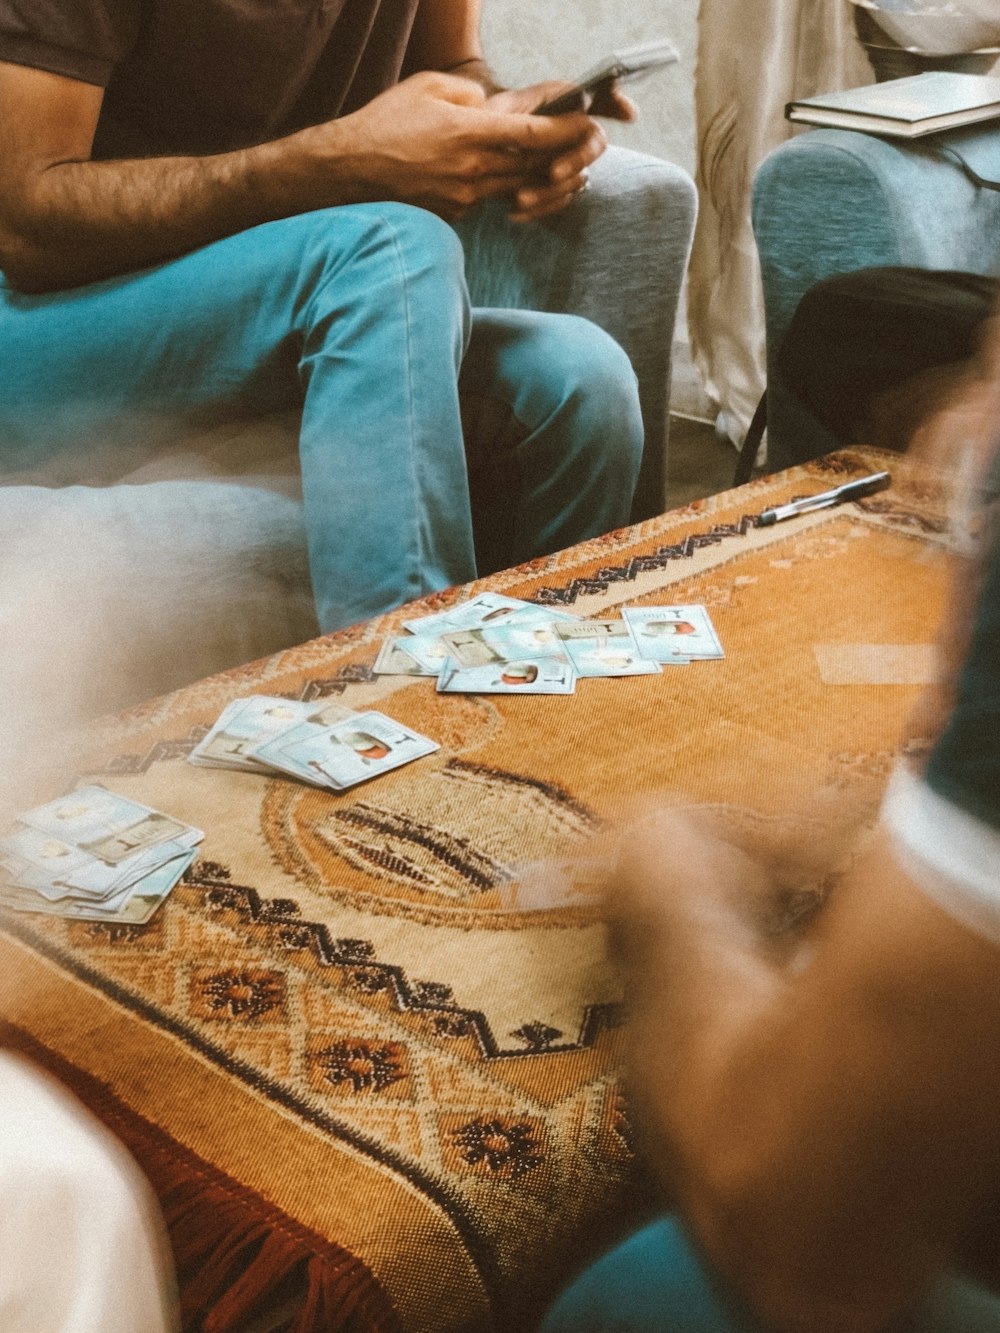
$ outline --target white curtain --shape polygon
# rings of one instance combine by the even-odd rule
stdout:
[[[855,35],[852,8],[848,0],[701,0],[695,89],[700,211],[689,277],[688,314],[693,355],[710,398],[724,414],[721,423],[735,440],[741,438],[764,388],[765,347],[759,269],[750,220],[750,191],[755,170],[765,155],[793,132],[783,113],[788,100],[872,81],[871,68]]]

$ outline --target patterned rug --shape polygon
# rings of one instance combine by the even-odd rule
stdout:
[[[80,773],[205,829],[202,856],[148,926],[115,928],[22,915],[0,921],[0,1011],[5,1037],[56,1072],[124,1138],[160,1195],[177,1253],[187,1328],[245,1330],[251,1312],[292,1297],[295,1329],[527,1330],[556,1287],[608,1237],[639,1220],[650,1199],[635,1161],[620,1079],[622,989],[596,908],[584,892],[556,907],[537,906],[552,881],[586,887],[592,839],[652,795],[676,804],[723,806],[764,838],[872,816],[929,667],[931,642],[954,561],[943,535],[944,488],[897,457],[850,450],[425,601],[434,610],[488,587],[589,616],[615,615],[623,605],[696,602],[707,604],[727,657],[632,679],[581,681],[571,697],[438,696],[431,681],[373,676],[375,653],[412,607],[193,686],[92,727]],[[351,708],[376,707],[441,742],[438,753],[342,795],[183,762],[229,700],[254,693],[338,698]],[[752,519],[762,508],[883,467],[893,470],[893,488],[861,502],[758,530]]]

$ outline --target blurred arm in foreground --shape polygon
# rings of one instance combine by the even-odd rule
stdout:
[[[737,844],[725,826],[665,812],[646,820],[628,840],[611,902],[632,998],[632,1075],[650,1156],[682,1222],[664,1219],[611,1252],[569,1289],[544,1325],[545,1332],[617,1329],[718,1333],[763,1329],[778,1333],[934,1333],[1000,1330],[1000,1299],[949,1271],[963,1227],[977,1209],[1000,1196],[1000,1000],[1000,532],[987,507],[977,588],[946,622],[944,657],[964,663],[949,685],[948,715],[923,773],[900,768],[890,784],[877,830],[835,882],[821,910],[798,931],[775,928],[775,908],[800,882],[796,866],[772,864]],[[932,456],[941,442],[972,445],[978,479],[996,453],[1000,339],[995,333],[965,398],[927,428],[916,449]],[[941,713],[939,691],[922,711],[921,724]]]

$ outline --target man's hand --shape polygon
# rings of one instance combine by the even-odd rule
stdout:
[[[518,189],[514,195],[511,217],[516,221],[530,221],[560,211],[587,186],[589,166],[607,149],[607,138],[603,128],[593,117],[597,116],[627,122],[637,119],[637,110],[633,102],[618,90],[617,85],[609,83],[581,111],[555,117],[537,117],[558,122],[569,120],[579,121],[582,113],[587,112],[587,131],[585,136],[552,159],[538,178]],[[488,99],[488,107],[502,114],[532,112],[545,102],[559,96],[573,86],[561,81],[548,81],[524,88],[501,91]]]
[[[391,199],[418,205],[454,221],[482,199],[509,194],[520,200],[522,190],[552,188],[535,184],[559,169],[560,208],[581,184],[581,171],[603,151],[603,133],[583,112],[553,118],[530,115],[530,107],[541,99],[503,92],[489,98],[479,82],[445,73],[423,72],[403,81],[351,115],[307,132],[319,159],[327,155],[341,195],[345,190],[358,199]]]

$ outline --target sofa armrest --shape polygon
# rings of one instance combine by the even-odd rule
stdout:
[[[767,342],[769,459],[782,466],[791,437],[810,436],[807,453],[820,452],[836,443],[813,418],[790,405],[775,372],[776,356],[790,319],[805,292],[823,278],[872,266],[897,265],[993,274],[1000,268],[1000,192],[975,183],[969,170],[1000,183],[1000,130],[991,125],[948,132],[914,142],[886,139],[854,131],[819,129],[797,135],[769,155],[756,174],[753,195],[753,226],[761,263]]]
[[[532,225],[510,223],[505,206],[499,202],[478,210],[457,227],[466,249],[468,282],[474,306],[523,308],[575,314],[591,319],[616,339],[629,356],[638,378],[647,441],[634,511],[636,520],[662,511],[672,340],[678,300],[692,240],[696,208],[695,184],[681,168],[647,155],[614,146],[591,169],[591,187],[560,214]]]
[[[756,174],[753,201],[753,226],[761,260],[769,345],[779,341],[801,297],[816,281],[834,274],[882,264],[993,273],[1000,265],[1000,193],[975,184],[951,154],[963,158],[1000,182],[1000,129],[951,131],[913,144],[845,130],[816,130],[795,137],[770,154]]]

